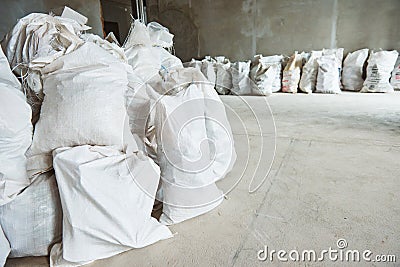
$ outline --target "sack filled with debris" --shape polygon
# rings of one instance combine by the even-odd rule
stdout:
[[[26,158],[25,154],[31,144],[32,140],[31,107],[26,103],[26,99],[21,90],[21,85],[12,73],[7,60],[0,47],[0,140],[0,206],[9,202],[23,189],[31,183],[26,172]]]
[[[338,82],[339,76],[337,58],[333,55],[326,55],[317,59],[318,67],[318,71],[316,88],[315,92],[322,93],[341,93],[340,87]]]
[[[338,68],[339,77],[338,80],[339,88],[343,88],[342,84],[341,83],[342,68],[343,56],[344,49],[342,48],[337,48],[333,49],[323,49],[322,52],[323,56],[332,55],[336,56],[335,57]]]
[[[392,72],[391,80],[391,84],[394,89],[396,90],[400,90],[400,55],[397,59],[395,66],[395,67]]]
[[[282,90],[283,92],[292,93],[297,93],[299,81],[300,81],[300,74],[302,65],[302,61],[303,59],[301,55],[299,55],[297,51],[290,58],[288,62],[288,63],[283,71],[282,86]]]
[[[398,55],[398,51],[392,50],[394,51],[385,51],[371,52],[368,60],[367,71],[367,75],[366,79],[363,84],[361,92],[365,92],[386,93],[394,91],[392,86],[389,81],[391,74],[396,62]]]
[[[363,85],[364,80],[363,77],[363,67],[368,56],[368,49],[361,49],[348,54],[345,59],[343,66],[342,83],[345,90],[354,91],[360,91]]]
[[[138,20],[135,20],[132,25],[130,32],[123,47],[128,60],[128,64],[132,67],[134,74],[144,82],[148,82],[152,79],[159,79],[159,71],[162,69],[170,69],[183,67],[181,60],[168,52],[165,48],[172,47],[173,43],[172,42],[173,35],[169,33],[168,29],[158,24],[149,23],[147,26],[142,23]]]
[[[317,60],[322,56],[322,51],[311,51],[311,54],[308,60],[303,67],[300,81],[299,86],[300,90],[306,93],[311,93],[315,91],[317,79],[318,69],[318,64]]]
[[[249,76],[250,72],[251,61],[250,60],[248,61],[238,62],[232,63],[231,67],[232,83],[232,94],[237,95],[251,95],[252,93],[252,83]]]
[[[0,207],[0,224],[9,243],[11,248],[9,257],[45,256],[49,254],[52,245],[61,240],[62,232],[62,214],[60,198],[54,172],[51,171],[35,176],[31,185],[22,192],[11,202]]]
[[[212,86],[215,87],[216,82],[216,60],[209,56],[205,56],[205,57],[202,61],[201,71],[207,79]]]
[[[159,94],[156,106],[155,123],[156,127],[157,155],[161,173],[161,183],[163,210],[160,221],[165,224],[175,224],[202,214],[209,211],[219,205],[223,199],[223,193],[216,187],[215,182],[223,178],[231,169],[236,158],[231,129],[227,119],[224,106],[213,87],[209,85],[206,78],[200,72],[193,68],[182,68],[165,74],[161,87],[169,94]]]
[[[274,92],[277,92],[281,90],[281,78],[282,62],[283,56],[281,55],[263,57],[262,55],[255,56],[256,60],[255,65],[252,67],[250,75],[251,78],[258,87],[258,95],[268,95]]]
[[[55,148],[88,144],[105,145],[114,145],[124,150],[128,141],[124,136],[124,132],[129,132],[125,104],[125,94],[128,87],[127,73],[130,69],[128,65],[122,62],[94,43],[88,42],[73,52],[58,58],[41,69],[43,84],[44,99],[41,109],[39,120],[36,125],[31,146],[29,152],[28,170],[33,173],[51,168],[52,164],[51,153]]]
[[[57,247],[51,250],[51,262],[59,262],[63,260],[75,263],[87,262],[112,256],[133,248],[140,248],[154,243],[160,240],[172,237],[170,230],[151,217],[151,213],[159,180],[159,169],[148,157],[138,150],[127,154],[113,147],[84,145],[82,146],[61,148],[54,150],[54,168],[61,198],[63,214],[63,229],[62,254],[57,253]]]
[[[226,58],[223,56],[217,56],[216,58],[215,56],[216,64],[215,62],[216,74],[216,81],[215,88],[218,93],[222,95],[224,95],[229,94],[231,89],[232,89],[232,76],[230,70],[231,66],[231,62]]]

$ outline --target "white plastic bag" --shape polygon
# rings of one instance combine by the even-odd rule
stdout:
[[[291,93],[297,93],[298,86],[300,79],[300,74],[302,63],[302,56],[297,53],[297,50],[290,58],[288,63],[283,71],[282,87],[282,91],[284,92]]]
[[[25,153],[31,144],[32,138],[31,107],[26,103],[25,96],[22,94],[19,82],[12,73],[10,69],[7,61],[1,49],[0,50],[0,160],[0,206],[5,204],[12,200],[18,193],[30,183],[26,171],[26,160]]]
[[[316,92],[321,93],[336,93],[336,94],[341,92],[338,81],[339,77],[337,58],[333,55],[326,55],[328,56],[323,56],[317,59],[318,67],[318,72],[316,88]]]
[[[389,82],[390,77],[396,61],[398,56],[398,52],[394,50],[392,51],[385,51],[371,52],[369,59],[368,58],[367,75],[366,79],[364,82],[361,92],[369,92],[382,93],[393,92],[393,88]]]
[[[345,90],[354,91],[360,91],[363,85],[364,80],[362,76],[363,72],[363,67],[366,60],[368,56],[368,49],[361,49],[348,54],[345,59],[343,66],[342,83]]]
[[[252,91],[252,87],[251,81],[249,76],[250,72],[250,68],[251,62],[249,59],[249,61],[239,62],[232,63],[231,69],[232,81],[232,93],[236,95],[251,95]]]
[[[395,90],[400,90],[400,55],[397,59],[395,66],[395,67],[392,72],[391,80],[391,84]]]
[[[322,51],[311,51],[311,54],[308,60],[303,67],[300,81],[299,86],[300,90],[306,93],[311,93],[315,91],[317,79],[318,71],[318,64],[317,59],[321,57],[322,55]]]
[[[151,217],[151,213],[159,180],[159,171],[157,166],[146,156],[140,151],[130,154],[126,154],[112,147],[90,146],[86,145],[70,148],[61,148],[54,151],[54,166],[62,204],[63,216],[63,251],[62,256],[66,261],[75,262],[85,262],[110,257],[130,249],[144,247],[163,239],[173,237],[168,228],[158,223],[156,219]]]
[[[229,94],[229,93],[232,88],[232,76],[230,71],[231,63],[228,59],[223,56],[217,56],[219,57],[215,57],[216,63],[215,62],[216,72],[216,81],[215,88],[218,93],[222,95],[224,95]]]
[[[10,244],[11,248],[10,257],[45,256],[49,254],[51,246],[55,243],[61,241],[62,229],[62,215],[60,199],[54,172],[48,172],[35,177],[33,183],[15,198],[12,202],[0,207],[0,224]]]
[[[127,117],[125,105],[125,94],[128,87],[127,73],[130,68],[112,55],[95,44],[88,42],[72,53],[59,58],[42,69],[44,90],[45,97],[42,105],[40,118],[36,125],[32,145],[29,151],[29,156],[48,157],[55,148],[88,144],[105,145],[117,145],[121,150],[125,148],[123,134],[128,127],[125,123]],[[42,169],[50,168],[52,163],[47,160]],[[32,166],[27,166],[30,171]]]

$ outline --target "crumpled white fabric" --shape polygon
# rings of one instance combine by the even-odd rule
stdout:
[[[168,40],[172,35],[165,34],[169,31],[160,25],[150,23],[147,27],[138,20],[134,20],[133,27],[124,45],[125,53],[128,59],[128,63],[132,68],[132,72],[128,74],[129,84],[129,89],[126,94],[126,103],[130,129],[134,136],[139,138],[137,145],[146,144],[143,148],[151,158],[157,161],[155,153],[156,153],[154,127],[154,101],[151,96],[153,90],[152,86],[160,82],[162,78],[162,73],[167,72],[174,69],[183,67],[181,60],[168,52],[162,45],[171,44],[172,40],[167,42],[158,42],[161,40]],[[158,37],[157,34],[163,35]]]
[[[5,204],[12,200],[21,190],[30,184],[26,171],[26,160],[25,153],[31,144],[32,138],[31,110],[26,101],[25,97],[21,91],[21,87],[18,81],[12,73],[8,63],[1,49],[0,50],[0,141],[0,206]]]
[[[46,14],[36,13],[32,13],[18,20],[17,24],[13,28],[2,41],[2,46],[10,64],[15,74],[23,78],[23,88],[27,96],[27,100],[33,109],[32,121],[34,124],[38,120],[41,104],[43,100],[43,89],[41,80],[40,69],[56,59],[77,49],[84,41],[79,38],[79,34],[84,31],[91,28],[81,23],[86,22],[85,17],[74,11],[66,7],[63,12],[62,16],[54,16]]]
[[[103,39],[97,35],[88,33],[80,35],[82,36],[79,37],[86,42],[92,42],[96,44],[100,47],[114,56],[123,62],[127,63],[127,59],[123,49],[120,47],[115,43],[110,42],[105,39]]]
[[[150,23],[147,27],[138,20],[135,20],[130,33],[123,47],[128,60],[128,64],[132,67],[134,75],[141,79],[144,84],[152,80],[160,79],[159,72],[166,69],[179,68],[184,67],[180,59],[174,56],[164,49],[167,42],[159,41],[164,38],[163,36],[157,37],[158,35],[162,35],[166,33],[166,30],[159,30],[162,25],[156,26]]]
[[[130,249],[143,247],[163,239],[170,238],[172,234],[167,227],[163,226],[151,217],[151,213],[159,180],[159,169],[149,158],[139,151],[132,154],[126,154],[112,147],[91,146],[86,145],[70,148],[59,148],[54,151],[54,168],[59,188],[63,212],[63,241],[62,256],[64,260],[72,262],[86,262],[112,256]],[[53,253],[57,254],[56,248]]]
[[[232,88],[232,76],[230,71],[231,65],[231,61],[223,56],[217,56],[216,58],[215,56],[216,64],[215,62],[216,73],[216,77],[215,90],[220,94],[224,95],[229,94],[229,93]]]

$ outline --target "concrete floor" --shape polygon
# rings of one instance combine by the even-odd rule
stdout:
[[[271,249],[299,250],[312,249],[319,251],[330,248],[336,249],[336,243],[339,238],[347,239],[348,249],[370,250],[375,254],[397,254],[397,265],[400,263],[400,93],[391,94],[366,94],[346,93],[339,95],[276,94],[268,98],[222,96],[228,107],[228,112],[235,137],[238,159],[235,168],[220,185],[227,189],[244,173],[243,178],[217,209],[208,214],[171,227],[175,237],[145,248],[132,250],[114,257],[98,261],[89,265],[95,267],[118,266],[264,266],[271,263],[257,261],[257,252],[266,245]],[[10,259],[6,266],[47,266],[47,258]],[[255,193],[249,194],[248,189],[254,170],[258,168],[252,186],[257,185],[268,171],[274,152],[276,136],[276,153],[271,170],[264,184]],[[323,263],[290,263],[297,266],[332,266],[327,260]],[[269,112],[266,99],[272,108],[276,128]],[[255,113],[260,123],[256,124]],[[337,267],[344,264],[336,262]]]

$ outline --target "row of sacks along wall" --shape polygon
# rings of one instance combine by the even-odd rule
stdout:
[[[124,45],[120,46],[112,34],[103,39],[88,32],[87,18],[67,7],[60,16],[33,13],[21,18],[1,42],[0,63],[0,266],[4,265],[7,258],[49,255],[50,266],[81,266],[98,259],[106,258],[133,248],[140,248],[173,236],[168,226],[196,217],[217,207],[224,200],[224,193],[215,184],[231,170],[236,158],[231,129],[226,116],[224,106],[214,88],[198,69],[184,67],[181,60],[166,51],[173,46],[173,35],[164,27],[157,23],[144,24],[135,20]],[[153,212],[162,214],[152,217]]]
[[[279,55],[268,56],[256,55],[253,60],[234,62],[223,56],[212,57],[208,56],[201,60],[192,59],[184,65],[199,69],[207,78],[219,94],[224,95],[228,94],[239,95],[267,95],[277,92],[295,93],[299,92],[310,93],[339,93],[343,90],[357,92],[389,93],[400,89],[400,58],[397,51],[371,51],[367,48],[348,53],[343,61],[343,48],[337,49],[326,49],[315,51],[298,53],[297,51],[290,57]]]

